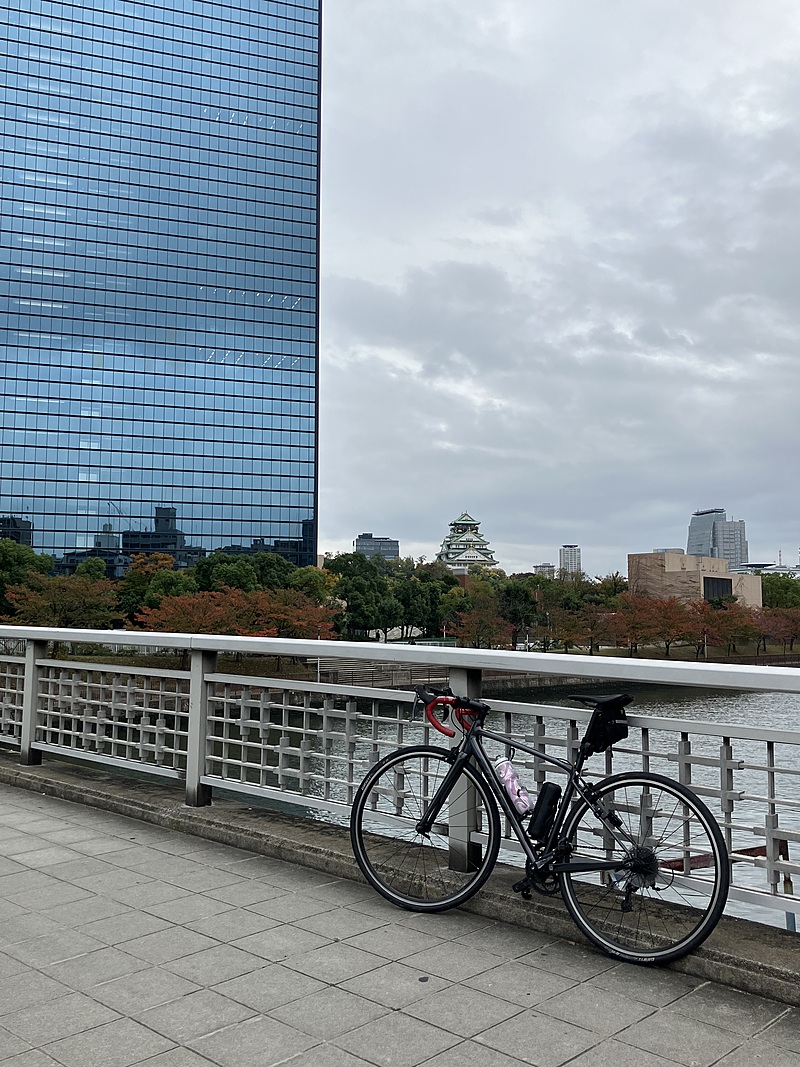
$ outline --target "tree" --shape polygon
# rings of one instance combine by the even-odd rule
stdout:
[[[468,591],[470,605],[469,609],[460,613],[453,631],[460,644],[480,648],[509,648],[514,628],[500,614],[498,597],[491,583],[478,579],[472,579],[469,583]]]
[[[324,604],[330,599],[335,583],[335,579],[331,573],[317,567],[310,566],[296,569],[289,575],[289,587],[298,590],[319,604]]]
[[[594,603],[587,603],[580,613],[581,625],[584,640],[588,647],[589,654],[594,655],[596,649],[598,649],[602,640],[611,634],[611,614],[608,608]]]
[[[757,639],[760,635],[759,627],[752,610],[741,605],[734,601],[726,603],[716,611],[716,627],[722,640],[726,645],[726,654],[730,655],[737,653],[737,642]]]
[[[105,578],[107,569],[105,561],[98,557],[90,557],[78,564],[75,570],[75,575],[92,579]]]
[[[251,563],[257,576],[260,587],[264,589],[276,589],[289,588],[292,578],[299,569],[291,562],[275,552],[258,552],[249,557]]]
[[[534,590],[525,582],[518,580],[509,580],[499,589],[499,608],[501,615],[513,626],[512,644],[515,648],[519,644],[523,635],[528,639],[531,630],[539,617],[539,609]]]
[[[771,574],[761,574],[762,600],[765,608],[800,608],[800,581],[787,575]]]
[[[132,555],[130,567],[121,580],[118,586],[120,608],[130,620],[145,603],[150,585],[154,577],[162,572],[172,574],[174,570],[174,557],[166,553],[140,554]]]
[[[687,623],[686,634],[687,640],[695,647],[695,658],[699,659],[701,655],[706,656],[708,647],[719,645],[722,641],[716,624],[718,613],[706,600],[691,601],[687,606]]]
[[[165,598],[157,608],[145,608],[136,615],[136,622],[141,628],[163,632],[209,633],[305,639],[333,639],[332,611],[315,603],[297,590],[287,589],[280,590],[246,591],[230,588]]]
[[[157,571],[150,579],[143,600],[143,606],[150,607],[157,607],[165,598],[178,596],[197,592],[197,583],[192,575],[183,571],[177,571],[164,568]]]
[[[119,611],[116,591],[109,579],[95,579],[83,576],[47,576],[39,574],[30,577],[29,585],[7,586],[6,595],[12,606],[13,616],[4,620],[14,624],[59,628],[110,629],[119,622]]]
[[[20,544],[8,538],[0,539],[0,613],[12,612],[12,604],[6,597],[6,589],[10,586],[27,585],[32,575],[49,575],[53,569],[53,560],[50,556],[38,554],[29,546]]]
[[[682,638],[686,639],[690,624],[690,618],[685,603],[674,596],[666,599],[651,599],[648,603],[650,614],[650,626],[652,636],[663,643],[666,657],[670,657],[670,650],[673,643]]]
[[[639,644],[652,639],[654,635],[653,628],[653,615],[649,598],[637,596],[627,593],[619,594],[617,611],[612,614],[612,626],[616,638],[626,644],[631,657],[637,655]]]
[[[244,591],[254,591],[262,587],[253,561],[256,557],[247,557],[219,552],[214,552],[199,560],[193,569],[194,578],[200,591],[217,590],[225,587],[242,589]]]

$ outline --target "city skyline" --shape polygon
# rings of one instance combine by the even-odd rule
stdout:
[[[30,522],[33,548],[55,555],[91,550],[98,539],[120,546],[162,542],[152,531],[154,515],[172,513],[176,547],[281,546],[307,564],[316,561],[317,437],[318,142],[320,41],[319,0],[239,0],[224,9],[205,0],[109,5],[101,1],[41,4],[0,2],[13,62],[7,74],[10,100],[5,128],[7,199],[2,202],[4,283],[1,372],[5,398],[2,420],[4,455],[0,516]]]
[[[800,504],[786,489],[784,465],[797,451],[798,430],[792,402],[800,389],[794,273],[797,202],[794,154],[800,128],[800,9],[782,0],[761,9],[737,0],[680,7],[661,1],[609,5],[452,2],[382,5],[366,0],[326,0],[323,268],[323,385],[321,545],[346,551],[358,529],[381,525],[414,557],[434,555],[443,524],[465,506],[484,519],[498,560],[511,573],[548,560],[565,539],[584,546],[584,566],[593,573],[623,572],[627,553],[685,544],[688,515],[720,501],[747,520],[751,560],[798,559]],[[371,508],[366,519],[358,486],[369,486]]]

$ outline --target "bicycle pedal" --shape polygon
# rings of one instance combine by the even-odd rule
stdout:
[[[530,878],[526,877],[513,885],[512,888],[514,892],[522,895],[523,899],[528,900],[532,899],[531,896],[531,883]]]

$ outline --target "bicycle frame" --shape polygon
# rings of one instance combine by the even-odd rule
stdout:
[[[598,807],[592,796],[592,785],[583,781],[581,773],[585,758],[581,752],[574,763],[551,756],[540,749],[487,729],[476,721],[456,748],[453,765],[434,795],[425,815],[416,828],[421,834],[429,833],[448,796],[461,776],[464,765],[472,760],[487,787],[506,816],[530,866],[535,870],[550,867],[553,872],[584,873],[619,869],[619,861],[558,859],[557,854],[560,831],[567,817],[572,800],[576,794],[589,804],[607,828],[615,837],[625,839],[628,844],[636,844],[611,815]],[[498,779],[482,746],[483,737],[522,750],[557,767],[567,775],[567,782],[560,798],[547,840],[537,849],[524,830],[522,818],[514,808]]]

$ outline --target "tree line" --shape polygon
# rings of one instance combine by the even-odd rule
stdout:
[[[624,649],[633,657],[643,648],[659,646],[668,657],[676,645],[689,646],[698,658],[714,647],[731,656],[744,644],[755,644],[757,653],[776,643],[789,653],[800,636],[800,582],[782,575],[763,575],[764,608],[747,608],[732,598],[693,602],[631,595],[626,579],[618,573],[592,578],[584,574],[564,574],[551,578],[536,574],[505,575],[501,570],[475,567],[462,584],[442,563],[411,559],[387,560],[350,553],[327,558],[323,568],[297,567],[276,554],[266,552],[243,556],[214,552],[186,571],[176,571],[171,555],[134,555],[131,567],[119,581],[106,578],[103,560],[90,557],[70,576],[52,575],[54,561],[10,540],[0,541],[0,619],[10,624],[98,629],[135,628],[155,631],[359,640],[437,640],[469,647],[597,652],[602,645]]]

